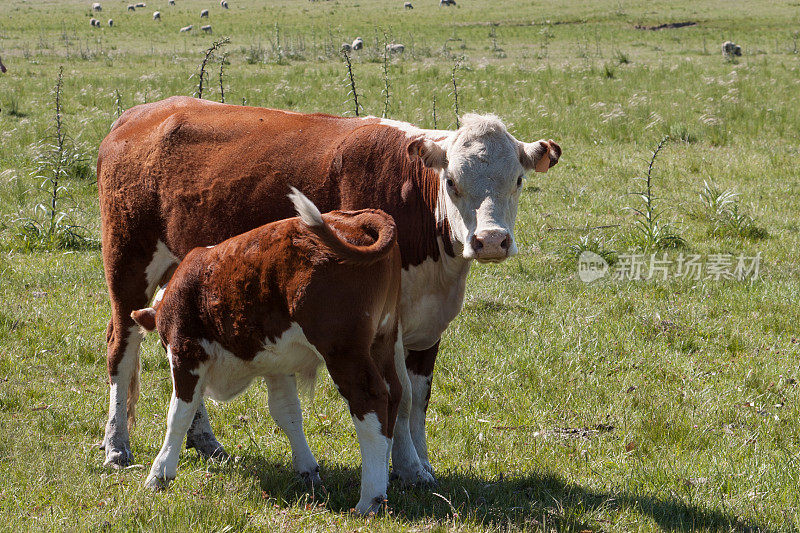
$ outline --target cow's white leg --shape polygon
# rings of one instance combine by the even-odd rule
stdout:
[[[409,371],[409,377],[411,385],[412,397],[410,420],[409,419],[411,437],[422,465],[432,476],[433,469],[429,461],[426,439],[426,413],[430,396],[432,379],[432,375],[418,375]]]
[[[216,438],[211,427],[209,416],[203,401],[201,401],[194,416],[190,427],[187,434],[186,448],[195,448],[200,456],[207,460],[225,460],[230,457],[222,445]]]
[[[388,462],[392,443],[390,439],[381,433],[381,425],[375,412],[369,412],[361,419],[354,415],[353,420],[358,438],[362,461],[361,495],[358,503],[355,508],[356,512],[363,515],[379,512],[386,501],[386,497],[388,482]]]
[[[150,473],[145,482],[146,487],[154,489],[165,488],[176,477],[178,460],[184,439],[194,417],[196,411],[202,400],[202,381],[203,367],[198,368],[194,373],[197,377],[192,397],[188,402],[176,396],[179,385],[175,382],[182,377],[176,374],[172,351],[168,344],[167,352],[173,371],[173,392],[170,403],[167,420],[167,430],[164,442],[160,451],[153,463]]]
[[[101,448],[106,451],[104,465],[116,468],[126,466],[132,462],[133,456],[130,447],[127,413],[127,399],[132,377],[138,370],[140,346],[143,336],[138,326],[133,326],[122,332],[114,332],[114,335],[122,335],[126,337],[120,341],[125,343],[124,354],[117,366],[116,374],[110,376],[109,415]]]
[[[395,351],[395,368],[402,387],[402,395],[398,409],[397,419],[394,428],[394,436],[392,446],[392,478],[396,477],[406,484],[435,484],[435,480],[432,475],[422,464],[411,435],[410,428],[410,417],[412,409],[412,387],[406,367],[406,352],[402,345],[402,339],[399,335]]]
[[[264,377],[268,388],[268,403],[270,414],[289,439],[292,451],[292,460],[295,469],[310,487],[323,487],[319,472],[319,466],[310,449],[304,434],[303,427],[302,411],[297,392],[295,376],[291,375],[272,375]]]

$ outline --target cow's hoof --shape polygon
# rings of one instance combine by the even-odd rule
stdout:
[[[353,511],[358,515],[365,517],[380,514],[387,506],[387,499],[385,495],[383,495],[365,501],[363,500],[358,503]]]
[[[163,478],[159,478],[151,474],[145,482],[145,487],[154,491],[160,491],[165,490],[168,486],[171,480]]]
[[[393,470],[390,477],[390,480],[399,480],[402,485],[408,486],[431,487],[437,486],[438,484],[432,473],[427,470],[422,466],[413,470]]]
[[[327,491],[322,482],[319,472],[319,467],[317,466],[315,470],[300,473],[300,476],[309,491],[310,491],[314,494],[320,493],[318,494],[326,495]]]
[[[230,459],[230,456],[221,444],[212,435],[204,434],[197,437],[187,437],[186,448],[194,448],[197,452],[204,460],[223,461]]]
[[[105,449],[106,455],[104,463],[104,466],[116,469],[120,469],[129,466],[133,461],[133,455],[129,447],[125,446],[117,447],[112,447],[108,445],[104,445],[101,449]]]

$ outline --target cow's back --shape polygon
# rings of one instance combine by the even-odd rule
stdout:
[[[292,216],[293,209],[286,195],[290,184],[307,193],[324,212],[341,206],[339,186],[329,178],[338,145],[354,130],[364,125],[364,121],[317,114],[311,115],[259,108],[226,105],[185,97],[174,97],[163,101],[134,107],[120,117],[99,149],[98,172],[104,243],[121,232],[136,234],[139,241],[161,241],[180,258],[194,247],[213,244],[268,222]]]

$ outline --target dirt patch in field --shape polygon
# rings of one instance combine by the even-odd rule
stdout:
[[[692,21],[688,21],[684,22],[669,23],[653,26],[648,26],[636,25],[635,28],[641,30],[647,30],[654,31],[666,29],[674,29],[697,25],[699,23]]]

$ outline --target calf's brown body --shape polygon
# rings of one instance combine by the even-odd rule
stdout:
[[[357,508],[360,512],[373,512],[385,497],[388,476],[388,452],[403,391],[397,368],[405,375],[397,309],[400,297],[401,263],[393,219],[379,210],[364,210],[355,212],[334,212],[318,218],[295,218],[271,223],[207,248],[197,248],[188,253],[175,272],[157,307],[133,312],[132,317],[145,328],[156,326],[170,358],[174,387],[165,442],[147,481],[152,486],[163,485],[174,477],[180,446],[204,394],[225,401],[242,392],[253,378],[312,377],[323,360],[335,384],[348,403],[363,449],[362,498]],[[377,440],[383,445],[382,455],[364,447],[364,442]],[[279,421],[284,413],[276,412],[270,397],[274,417]]]

